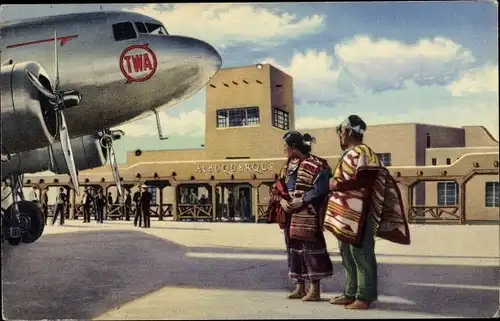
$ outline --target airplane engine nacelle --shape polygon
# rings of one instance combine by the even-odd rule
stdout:
[[[13,174],[32,173],[36,173],[44,171],[51,170],[50,152],[49,147],[45,147],[12,155],[11,160],[2,163],[2,178],[6,177]],[[99,137],[96,135],[88,135],[71,139],[71,143],[76,167],[79,171],[103,166],[107,160],[107,150],[102,147],[99,142]],[[57,174],[68,174],[68,169],[62,151],[61,143],[58,142],[51,145],[54,156],[54,165],[52,171]]]
[[[43,86],[50,90],[51,83],[45,69],[39,64],[35,62],[22,62],[1,67],[1,73],[0,77],[1,83],[1,112],[2,152],[12,154],[35,149],[49,145],[54,142],[54,138],[57,134],[57,119],[54,110],[47,97],[39,92],[28,79],[25,71],[29,71],[39,79]]]

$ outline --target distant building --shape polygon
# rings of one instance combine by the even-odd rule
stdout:
[[[162,198],[162,203],[174,203],[174,214],[180,217],[182,210],[178,206],[187,201],[187,195],[193,191],[199,196],[205,193],[212,201],[215,189],[219,189],[223,202],[227,204],[227,188],[239,196],[241,191],[251,199],[253,213],[262,217],[267,203],[268,186],[274,179],[284,162],[282,135],[289,130],[295,129],[295,115],[293,93],[293,78],[269,64],[221,70],[207,86],[205,143],[203,149],[183,150],[130,151],[127,155],[127,164],[120,164],[120,173],[124,181],[131,184],[165,182],[155,199]],[[369,124],[365,137],[366,143],[379,153],[379,157],[392,173],[398,172],[403,177],[436,178],[437,182],[421,182],[413,190],[413,200],[406,210],[417,217],[448,216],[454,218],[464,215],[466,221],[487,220],[499,220],[498,143],[483,126],[467,126],[459,128],[414,123],[379,125]],[[333,167],[339,156],[339,142],[334,127],[339,124],[331,124],[330,128],[304,130],[316,138],[317,144],[313,145],[313,153],[326,158]],[[80,179],[99,183],[102,176],[106,182],[112,181],[108,166],[80,172]],[[460,202],[461,198],[458,181],[469,179],[463,187],[467,196],[463,198],[465,214],[461,214]],[[402,185],[402,197],[407,202],[409,198]],[[59,176],[61,180],[68,181],[64,176]]]

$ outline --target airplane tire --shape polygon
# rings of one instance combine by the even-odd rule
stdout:
[[[16,238],[14,239],[7,239],[8,243],[13,246],[16,246],[20,244],[21,243],[21,239],[20,238]]]
[[[17,203],[20,213],[19,217],[21,233],[21,239],[23,243],[33,243],[43,234],[44,226],[45,228],[43,213],[40,207],[35,203],[28,201],[21,201]],[[8,213],[11,209],[10,207],[7,210]]]

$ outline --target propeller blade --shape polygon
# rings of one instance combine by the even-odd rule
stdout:
[[[28,70],[26,70],[26,74],[28,79],[33,85],[37,90],[38,90],[44,95],[51,100],[56,100],[57,96],[53,94],[50,90],[46,88],[41,84],[39,80],[33,73]]]
[[[109,149],[108,147],[109,152],[109,156],[110,164],[113,175],[116,185],[119,196],[123,196],[123,192],[118,169],[114,148],[112,145]]]
[[[57,32],[55,29],[54,33],[54,37],[55,61],[55,76],[54,91],[56,94],[56,96],[59,92],[60,79],[59,77],[58,50]]]
[[[79,195],[79,189],[78,174],[76,168],[72,150],[69,133],[67,127],[65,119],[63,112],[60,112],[60,139],[63,152],[67,166],[73,185],[76,195]]]

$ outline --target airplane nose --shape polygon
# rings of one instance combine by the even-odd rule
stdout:
[[[222,65],[222,60],[221,56],[217,50],[211,45],[203,41],[195,39],[192,39],[193,43],[194,53],[197,59],[199,59],[198,65],[200,69],[200,75],[202,79],[206,79],[207,81],[217,73],[220,69]]]

